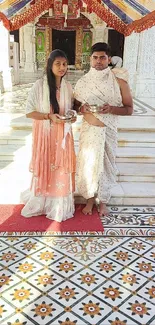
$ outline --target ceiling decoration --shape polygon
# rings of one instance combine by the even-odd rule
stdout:
[[[64,17],[64,28],[67,28],[68,19],[76,19],[80,18],[80,13],[88,12],[89,13],[94,13],[104,21],[106,22],[108,26],[113,28],[120,32],[126,36],[131,34],[133,31],[138,33],[155,25],[155,0],[84,0],[86,1],[78,0],[0,0],[0,20],[2,20],[5,27],[9,30],[15,30],[30,22],[32,22],[49,10],[49,17],[59,18]]]

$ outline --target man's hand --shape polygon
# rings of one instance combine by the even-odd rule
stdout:
[[[112,106],[108,105],[110,104],[106,104],[100,107],[101,111],[100,112],[101,114],[105,114],[112,113]]]

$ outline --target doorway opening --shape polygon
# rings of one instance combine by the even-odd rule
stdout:
[[[111,49],[111,56],[118,56],[122,58],[123,60],[124,44],[124,35],[120,33],[115,30],[109,29],[108,38],[108,44],[110,45]]]
[[[75,65],[75,45],[76,35],[76,31],[61,31],[53,29],[52,32],[52,49],[58,49],[62,50],[66,53],[69,63],[69,65]]]

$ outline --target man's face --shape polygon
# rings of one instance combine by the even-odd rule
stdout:
[[[97,51],[93,53],[90,58],[90,63],[91,67],[96,68],[94,69],[101,71],[99,70],[103,70],[107,68],[109,63],[110,63],[111,59],[111,57],[110,57],[103,51],[98,51],[97,53]]]

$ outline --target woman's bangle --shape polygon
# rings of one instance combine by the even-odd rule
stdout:
[[[45,120],[50,119],[50,114],[48,113],[46,114],[44,114],[44,118]]]

